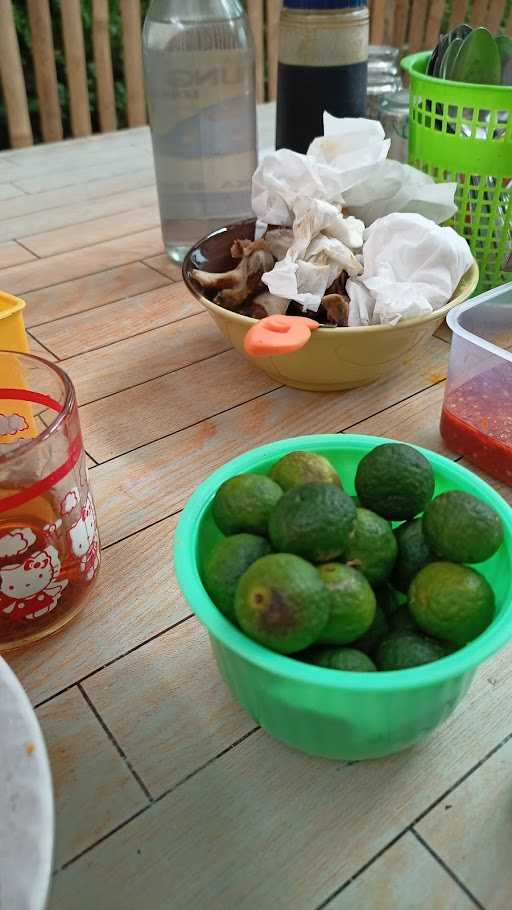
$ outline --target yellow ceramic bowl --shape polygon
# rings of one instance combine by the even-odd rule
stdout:
[[[395,326],[382,325],[353,328],[321,328],[313,332],[306,346],[293,353],[281,354],[270,357],[249,357],[244,350],[244,337],[256,320],[227,310],[213,303],[205,297],[200,286],[192,279],[191,274],[194,268],[216,272],[226,271],[235,265],[229,253],[234,239],[254,238],[255,221],[250,220],[216,230],[200,241],[189,251],[183,266],[184,281],[191,292],[206,308],[221,331],[236,349],[276,381],[295,388],[316,391],[344,390],[369,384],[395,371],[403,359],[422,346],[441,324],[450,309],[470,297],[478,283],[478,267],[475,261],[461,281],[451,300],[436,312],[401,322]]]

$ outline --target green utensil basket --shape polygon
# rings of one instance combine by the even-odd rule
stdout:
[[[441,182],[457,182],[456,201],[459,209],[450,224],[467,239],[480,269],[480,279],[476,294],[510,281],[504,269],[512,248],[512,87],[468,84],[435,78],[425,74],[430,52],[424,52],[405,57],[401,65],[410,75],[410,108],[409,163]]]

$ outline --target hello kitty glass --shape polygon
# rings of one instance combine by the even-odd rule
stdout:
[[[59,630],[78,613],[97,574],[100,560],[100,551],[94,506],[88,483],[87,471],[74,388],[68,376],[58,367],[32,355],[0,351],[0,653],[24,646]]]

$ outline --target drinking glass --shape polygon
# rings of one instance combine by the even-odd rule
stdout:
[[[76,616],[96,578],[100,562],[100,547],[94,503],[90,491],[74,387],[68,376],[58,366],[33,355],[1,351],[0,356],[0,653],[23,647],[58,631]]]

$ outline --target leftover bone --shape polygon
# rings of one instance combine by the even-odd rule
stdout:
[[[191,273],[192,278],[198,282],[204,289],[220,291],[215,298],[215,302],[229,309],[237,309],[259,286],[262,274],[272,267],[274,261],[271,253],[260,248],[247,255],[243,255],[236,268],[224,273],[210,273],[195,269]]]
[[[262,238],[257,240],[243,239],[234,240],[230,251],[233,259],[241,259],[249,256],[254,252],[260,251],[271,252],[270,245]]]
[[[344,327],[348,326],[349,307],[349,299],[347,295],[343,294],[330,294],[324,296],[321,302],[326,312],[327,322],[340,327]]]
[[[273,315],[285,315],[289,305],[289,300],[270,293],[266,291],[257,295],[253,300],[250,307],[250,315],[258,319]]]

